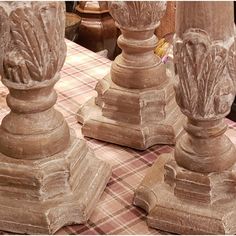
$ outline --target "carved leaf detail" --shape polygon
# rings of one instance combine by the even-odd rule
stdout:
[[[9,41],[9,38],[10,28],[8,19],[7,14],[1,6],[0,8],[0,36],[1,34],[0,41],[0,72],[2,77],[3,73],[2,75],[3,69],[3,56],[5,52],[5,50]]]
[[[234,82],[236,88],[236,41],[234,41],[234,42],[231,46],[229,52],[228,68],[229,72],[231,77]]]
[[[110,13],[112,16],[118,23],[121,27],[126,27],[138,29],[144,29],[145,27],[149,27],[156,26],[157,24],[164,15],[166,8],[166,1],[157,1],[153,2],[149,1],[129,1],[125,2],[121,1],[112,1],[108,3]]]
[[[223,79],[222,76],[223,71],[225,68],[227,60],[227,50],[224,48],[216,44],[211,47],[208,54],[206,55],[205,59],[202,63],[202,67],[201,72],[199,75],[200,79],[200,89],[205,92],[203,92],[202,96],[200,96],[199,109],[201,116],[209,115],[212,111],[211,109],[215,107],[213,106],[212,106],[214,101],[214,97],[218,95],[217,93],[217,89],[216,89],[220,79]]]
[[[212,41],[206,32],[199,29],[190,29],[183,34],[183,39],[177,39],[175,43],[175,48],[174,50],[176,67],[179,78],[179,82],[176,88],[176,100],[184,113],[189,116],[197,119],[213,117],[221,113],[225,113],[229,110],[231,105],[229,101],[232,97],[233,89],[226,89],[232,85],[228,83],[227,68],[226,68],[228,56],[228,52],[226,48],[224,48],[220,42]],[[220,90],[228,91],[226,95],[224,92],[225,99],[228,107],[226,108],[226,103],[221,102],[222,104],[216,103],[216,100],[219,101],[218,96],[220,96]],[[222,81],[226,81],[222,88],[218,87],[222,84]]]
[[[11,31],[10,34],[10,41],[6,55],[4,58],[4,66],[5,78],[17,83],[29,83],[33,81],[42,81],[51,79],[61,68],[64,62],[66,53],[66,46],[64,40],[64,30],[65,26],[64,13],[64,7],[63,3],[55,2],[50,3],[38,2],[32,2],[28,5],[16,7],[11,12],[9,16],[10,26]]]

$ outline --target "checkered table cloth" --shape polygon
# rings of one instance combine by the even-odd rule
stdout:
[[[138,186],[144,177],[147,170],[158,157],[161,153],[168,153],[172,151],[173,147],[165,145],[157,145],[144,151],[139,151],[91,139],[86,138],[90,147],[93,149],[97,157],[111,164],[113,168],[112,176],[98,204],[91,217],[85,225],[79,225],[67,226],[59,230],[56,234],[166,234],[163,232],[146,227],[146,215],[144,211],[132,205],[133,195],[134,191]],[[81,125],[77,123],[75,116],[79,106],[97,93],[93,90],[98,80],[103,78],[110,70],[111,61],[67,40],[67,58],[61,73],[61,79],[55,86],[58,94],[58,98],[56,108],[62,112],[70,126],[76,131],[78,137],[83,138],[81,131]],[[4,117],[9,110],[6,104],[5,100],[8,90],[0,83],[0,120]],[[227,134],[236,145],[236,123],[226,119],[229,126]]]

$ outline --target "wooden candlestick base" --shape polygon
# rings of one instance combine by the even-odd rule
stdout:
[[[52,234],[65,225],[85,223],[88,219],[103,191],[111,175],[111,169],[109,165],[95,157],[84,141],[78,139],[71,135],[71,140],[68,148],[64,151],[47,158],[35,160],[26,160],[16,159],[0,154],[0,216],[0,229],[17,233],[38,234]]]
[[[162,154],[149,170],[135,194],[134,199],[134,204],[144,209],[148,212],[147,221],[148,226],[165,231],[181,234],[236,234],[235,224],[236,216],[236,205],[235,194],[234,185],[235,187],[235,176],[236,164],[224,172],[216,173],[203,174],[187,170],[178,166],[174,159],[174,154]],[[175,186],[171,185],[175,183]]]
[[[122,32],[118,39],[118,45],[122,49],[122,53],[116,58],[112,64],[110,72],[104,79],[98,82],[96,89],[98,96],[90,101],[79,109],[77,116],[78,121],[83,124],[82,133],[86,136],[113,143],[126,146],[137,149],[143,150],[155,144],[175,144],[176,138],[181,133],[184,117],[177,106],[175,99],[171,73],[168,74],[167,67],[154,52],[158,41],[153,31],[158,27],[160,20],[164,14],[166,7],[166,1],[146,2],[137,2],[133,1],[125,2],[115,2],[109,2],[111,14]]]
[[[52,234],[65,225],[85,223],[90,215],[105,187],[111,175],[111,167],[103,161],[96,158],[85,142],[76,138],[74,133],[69,127],[62,114],[53,107],[57,99],[57,95],[54,86],[60,78],[60,72],[66,56],[66,47],[64,39],[65,25],[64,3],[60,2],[4,2],[0,3],[0,33],[4,36],[0,44],[1,63],[0,67],[1,81],[9,90],[6,101],[11,111],[3,118],[0,127],[0,230],[18,233],[39,234]]]
[[[149,171],[135,193],[134,204],[148,211],[147,223],[151,227],[174,233],[183,234],[236,234],[236,147],[225,134],[227,127],[223,118],[228,114],[235,95],[235,89],[233,84],[235,79],[236,46],[234,33],[233,10],[233,2],[183,2],[177,2],[176,23],[176,33],[174,45],[174,58],[176,70],[178,74],[178,83],[176,87],[176,100],[182,111],[188,118],[184,126],[186,133],[177,140],[174,153],[161,155]]]
[[[175,144],[177,136],[179,135],[182,129],[182,125],[184,120],[182,115],[175,103],[173,86],[167,79],[167,83],[161,88],[154,87],[141,90],[142,89],[126,89],[115,84],[108,75],[98,83],[96,90],[98,93],[98,97],[90,99],[87,103],[81,106],[77,114],[77,120],[83,124],[82,130],[83,135],[97,139],[137,149],[143,150],[156,144]]]

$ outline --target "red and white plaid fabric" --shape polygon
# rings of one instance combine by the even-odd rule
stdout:
[[[166,234],[163,232],[146,227],[146,215],[144,211],[132,205],[133,193],[143,179],[148,168],[152,166],[153,162],[157,159],[160,154],[171,152],[173,147],[166,145],[157,145],[144,151],[137,151],[132,149],[95,140],[86,138],[90,146],[94,151],[97,157],[111,164],[113,168],[113,174],[97,206],[88,222],[84,225],[79,225],[67,226],[59,230],[56,234],[150,234]],[[83,138],[81,134],[81,125],[77,123],[75,116],[79,106],[97,93],[93,90],[98,80],[103,78],[110,70],[111,61],[80,46],[67,40],[67,58],[61,73],[61,80],[55,85],[58,95],[58,100],[56,106],[57,109],[62,112],[70,126],[76,131],[78,137]],[[0,120],[4,117],[9,110],[6,104],[5,99],[8,92],[4,86],[0,83]],[[225,119],[229,126],[227,134],[236,145],[236,124],[232,121]]]

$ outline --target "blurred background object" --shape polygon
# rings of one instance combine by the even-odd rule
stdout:
[[[65,1],[66,7],[66,12],[74,12],[75,10],[76,5],[77,7],[78,2],[79,1]]]
[[[81,17],[81,21],[79,27],[78,36],[75,42],[95,52],[104,51],[106,48],[108,52],[106,56],[110,59],[114,59],[116,50],[116,45],[117,37],[119,36],[119,32],[117,28],[113,19],[109,13],[107,1],[80,1],[75,8],[75,12]]]
[[[81,21],[81,17],[74,13],[70,12],[66,12],[66,20],[65,37],[68,39],[74,42],[76,42],[78,38],[79,28]]]
[[[176,2],[174,1],[167,1],[167,6],[165,14],[163,18],[162,18],[160,22],[160,26],[157,28],[155,32],[156,36],[160,39],[170,34],[174,34],[175,30],[175,20]]]
[[[158,42],[157,46],[155,50],[155,54],[157,54],[162,60],[162,62],[166,64],[168,71],[168,73],[174,73],[173,56],[173,37],[175,33],[175,20],[176,2],[174,1],[168,1],[166,10],[165,14],[161,20],[160,22],[160,26],[155,30],[155,33],[158,38]]]
[[[66,20],[65,37],[68,39],[74,42],[77,40],[79,30],[79,26],[81,21],[81,17],[77,14],[75,12],[75,7],[77,6],[78,2],[76,1],[66,1]]]

